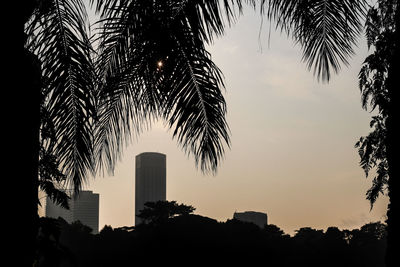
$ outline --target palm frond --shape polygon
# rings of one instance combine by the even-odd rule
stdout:
[[[50,180],[40,180],[39,183],[39,187],[42,191],[46,193],[46,194],[50,199],[52,201],[57,205],[58,205],[65,209],[69,209],[69,202],[68,202],[70,198],[64,191],[59,189],[54,186],[54,182]]]
[[[98,6],[104,10],[100,12],[108,16],[102,20],[102,36],[100,40],[100,55],[97,70],[102,81],[99,91],[100,122],[96,156],[109,171],[113,169],[126,137],[133,133],[139,133],[149,118],[157,118],[161,115],[169,121],[170,127],[175,127],[174,136],[178,136],[178,142],[190,154],[194,154],[196,162],[203,171],[215,170],[223,153],[222,139],[229,142],[225,117],[225,103],[220,90],[222,83],[221,74],[204,48],[204,41],[211,41],[213,34],[222,34],[223,26],[217,1],[105,1]]]
[[[45,81],[43,91],[45,98],[44,104],[49,112],[49,117],[54,125],[55,137],[57,143],[54,147],[52,153],[56,155],[61,165],[62,172],[66,174],[73,187],[78,191],[87,177],[87,170],[93,170],[92,149],[93,144],[92,129],[94,110],[93,94],[95,73],[91,57],[92,52],[90,42],[87,33],[87,16],[83,2],[79,0],[55,0],[46,2],[45,12],[38,9],[27,28],[29,38],[28,48],[36,54],[41,62],[42,72]]]
[[[134,134],[137,136],[145,128],[149,128],[151,121],[153,100],[147,97],[152,94],[151,88],[144,86],[144,81],[140,75],[141,71],[141,61],[139,61],[136,66],[131,65],[129,69],[109,77],[99,91],[98,116],[98,120],[96,124],[95,141],[95,159],[97,166],[97,170],[103,171],[106,170],[112,174],[115,166],[123,151],[123,147],[128,144]]]
[[[277,27],[286,32],[292,35],[295,41],[300,44],[303,50],[303,61],[306,62],[308,69],[313,69],[316,76],[323,81],[329,81],[332,71],[336,73],[340,70],[342,64],[348,65],[348,60],[354,53],[353,47],[357,44],[357,39],[362,29],[362,20],[365,15],[366,1],[362,0],[358,1],[346,0],[347,1],[337,0],[297,1],[263,0],[261,10],[271,19],[275,20]]]
[[[226,106],[221,90],[223,86],[222,75],[217,66],[213,63],[209,54],[205,49],[201,39],[191,31],[192,28],[186,25],[187,21],[183,15],[175,21],[169,32],[173,48],[164,69],[165,82],[162,86],[161,91],[165,97],[163,108],[165,117],[168,121],[170,127],[174,129],[173,135],[188,154],[194,155],[196,163],[205,172],[211,171],[215,172],[224,152],[224,143],[229,146],[229,130],[225,120]]]
[[[107,1],[99,4],[99,8],[104,8],[103,13],[108,16],[101,21],[99,44],[99,56],[96,61],[96,70],[99,76],[100,82],[98,90],[98,104],[99,120],[96,126],[95,157],[98,170],[112,172],[117,161],[122,153],[124,145],[131,140],[133,134],[138,135],[144,127],[149,127],[151,119],[157,112],[158,106],[154,90],[155,80],[152,70],[156,69],[156,62],[157,58],[154,54],[160,54],[160,48],[154,46],[155,31],[160,32],[152,27],[158,27],[154,20],[151,2],[147,1]]]

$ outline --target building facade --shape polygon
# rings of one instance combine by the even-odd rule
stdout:
[[[233,218],[244,222],[250,222],[255,224],[261,228],[263,228],[267,225],[268,221],[268,218],[266,213],[251,211],[247,211],[243,212],[235,212],[233,216]]]
[[[83,224],[89,226],[92,230],[92,234],[97,234],[99,229],[99,194],[95,193],[91,191],[81,191],[78,196],[72,194],[68,194],[72,197],[69,201],[70,210],[64,209],[57,205],[52,202],[48,196],[46,199],[46,209],[45,213],[47,217],[56,218],[61,217],[69,223],[79,221]]]
[[[141,224],[142,220],[137,216],[144,207],[145,202],[166,201],[166,155],[164,154],[153,152],[145,152],[136,156],[135,169],[135,225]]]

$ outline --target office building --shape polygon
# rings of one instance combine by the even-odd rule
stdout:
[[[233,218],[244,222],[250,222],[255,224],[261,228],[264,228],[267,223],[267,214],[265,213],[250,211],[246,211],[244,212],[235,212],[233,216]]]
[[[152,152],[146,152],[140,154],[136,156],[135,179],[135,225],[139,224],[143,221],[139,218],[137,216],[144,207],[145,202],[166,201],[166,155],[164,154]]]
[[[71,198],[69,202],[70,209],[68,210],[62,208],[51,201],[49,197],[46,198],[46,217],[56,218],[61,217],[69,223],[71,223],[79,220],[82,224],[89,226],[92,230],[92,234],[97,234],[99,227],[99,194],[95,193],[91,191],[82,191],[76,196],[73,195],[69,189],[69,194]]]

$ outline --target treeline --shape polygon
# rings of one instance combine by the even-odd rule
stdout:
[[[341,230],[336,227],[330,227],[324,231],[306,227],[299,229],[293,237],[286,234],[276,225],[267,225],[263,230],[251,223],[242,222],[234,219],[223,222],[197,215],[187,214],[167,219],[161,223],[142,224],[137,227],[130,227],[114,228],[106,225],[99,234],[93,235],[90,228],[78,222],[69,224],[62,219],[41,218],[41,230],[38,237],[37,255],[36,266],[144,266],[191,266],[235,266],[239,264],[246,266],[328,266],[342,267],[349,266],[377,267],[384,266],[384,257],[386,246],[386,225],[379,222],[366,224],[359,229],[349,230]]]

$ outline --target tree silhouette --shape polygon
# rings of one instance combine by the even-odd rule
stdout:
[[[221,222],[198,215],[190,214],[186,216],[178,216],[171,218],[166,223],[155,225],[141,225],[145,227],[129,227],[113,228],[107,226],[97,235],[89,234],[86,228],[79,223],[68,224],[63,219],[53,220],[58,224],[57,235],[58,245],[52,248],[63,248],[62,253],[50,255],[43,251],[42,255],[51,256],[47,260],[58,260],[61,266],[129,266],[136,263],[141,262],[151,265],[165,264],[165,261],[174,261],[175,265],[200,264],[221,263],[237,265],[240,263],[255,264],[262,262],[267,266],[346,266],[381,267],[385,266],[384,257],[386,238],[386,225],[378,222],[364,225],[358,229],[348,230],[341,230],[336,227],[329,227],[325,232],[308,227],[301,228],[294,237],[282,234],[280,229],[275,225],[264,231],[253,224],[239,221],[234,219]],[[47,229],[48,234],[54,232],[52,222]],[[274,233],[269,236],[268,232]]]
[[[146,223],[159,224],[165,222],[170,218],[177,216],[181,216],[191,214],[195,209],[194,207],[183,204],[179,204],[175,201],[158,201],[154,202],[146,202],[144,205],[144,209],[140,210],[140,213],[136,216],[142,219]]]
[[[221,91],[223,84],[220,70],[211,60],[209,53],[205,50],[205,42],[211,42],[213,35],[223,33],[223,24],[218,1],[97,1],[96,9],[101,16],[102,25],[98,41],[100,54],[96,62],[96,72],[99,76],[98,101],[99,117],[95,143],[95,158],[99,168],[113,170],[115,163],[126,140],[133,133],[139,133],[144,125],[149,123],[150,118],[163,119],[173,131],[173,136],[187,153],[193,155],[197,164],[206,172],[210,171],[215,172],[224,151],[224,144],[229,145],[228,130],[225,119],[226,107]],[[131,126],[130,121],[135,122]]]
[[[61,243],[60,240],[61,235],[65,228],[66,223],[61,217],[57,219],[43,217],[39,219],[39,229],[37,239],[37,243],[35,257],[34,266],[42,267],[53,266],[61,266],[61,263],[67,263],[73,266],[76,265],[75,259],[71,253],[70,249]],[[73,231],[75,232],[79,230],[79,227],[75,227]]]
[[[399,1],[386,1],[377,1],[376,5],[370,7],[367,14],[365,27],[368,47],[374,46],[374,52],[366,58],[359,74],[359,85],[362,96],[362,105],[365,110],[370,106],[372,110],[377,110],[378,114],[372,118],[370,125],[373,130],[369,135],[360,138],[356,145],[359,149],[360,163],[367,176],[371,169],[376,168],[376,174],[373,179],[371,188],[367,192],[367,198],[370,202],[372,207],[380,193],[388,192],[389,202],[387,214],[388,232],[388,238],[387,263],[389,267],[394,265],[393,241],[399,238],[397,215],[399,211],[398,188],[399,167],[397,165],[399,146],[398,138],[399,134],[398,128],[399,118],[396,109],[400,100],[398,91],[399,79],[399,36],[398,32],[399,26]]]
[[[26,83],[28,87],[35,83],[36,89],[31,106],[41,106],[47,119],[39,122],[39,115],[32,122],[32,158],[48,159],[46,167],[49,174],[49,166],[59,165],[50,175],[41,175],[40,186],[53,196],[60,195],[50,180],[58,181],[62,179],[78,193],[89,173],[105,169],[112,172],[125,143],[131,135],[136,134],[149,125],[152,119],[159,118],[166,120],[178,142],[187,153],[193,155],[196,163],[205,172],[215,172],[224,151],[224,145],[229,145],[228,127],[225,120],[226,106],[221,90],[223,86],[222,74],[205,49],[204,43],[212,40],[213,36],[222,34],[224,27],[218,1],[96,1],[96,7],[101,16],[101,31],[95,41],[91,39],[85,6],[81,0],[40,0],[30,2],[22,22],[25,34],[21,39],[27,59],[27,66],[36,65],[27,72],[37,75]],[[31,190],[32,215],[37,217],[37,197],[34,193],[39,185],[37,174],[38,163],[33,162],[30,175],[32,179]],[[41,125],[49,122],[52,126],[53,143],[40,142],[44,146],[41,154],[37,143],[45,136],[38,136]]]
[[[97,1],[96,7],[101,16],[101,25],[95,41],[91,39],[85,7],[81,0],[46,1],[38,1],[26,27],[27,38],[26,48],[37,56],[41,66],[43,105],[52,124],[55,143],[49,152],[57,157],[61,172],[67,176],[67,182],[79,191],[89,172],[105,169],[112,172],[123,147],[131,135],[140,133],[143,127],[147,127],[152,119],[161,118],[167,121],[170,128],[174,129],[173,135],[186,152],[193,155],[197,164],[206,172],[211,171],[215,172],[224,150],[224,144],[229,144],[228,130],[225,119],[225,102],[221,92],[223,85],[221,73],[205,49],[204,42],[209,42],[214,34],[221,34],[223,27],[221,15],[216,1],[199,2],[171,1]]]
[[[284,233],[284,231],[277,226],[273,224],[267,224],[264,228],[265,232],[269,235],[268,236],[275,238],[280,238],[284,236],[288,236],[288,235]]]

